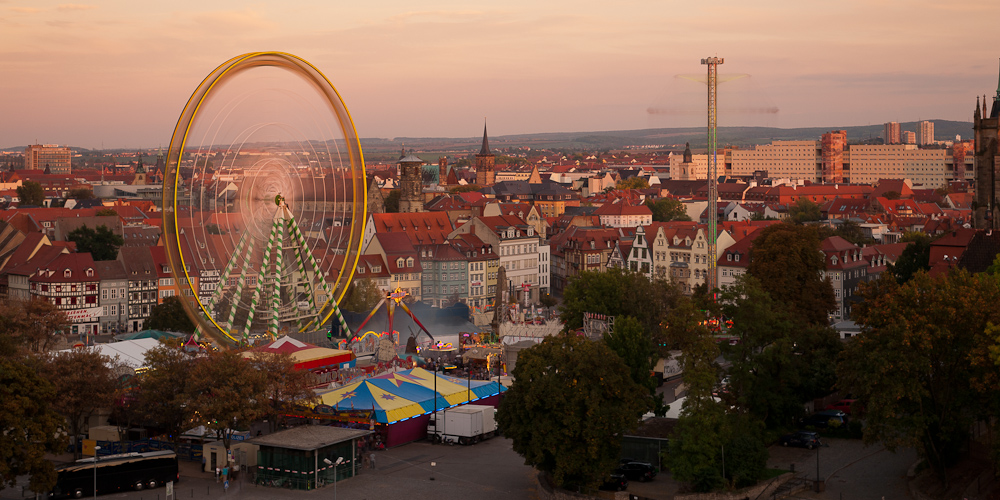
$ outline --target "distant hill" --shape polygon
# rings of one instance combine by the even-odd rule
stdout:
[[[526,147],[564,151],[586,151],[623,149],[632,147],[653,146],[665,149],[682,148],[685,142],[690,142],[693,149],[704,150],[707,146],[707,133],[705,127],[690,127],[611,131],[548,133],[493,136],[489,138],[491,148],[500,151]],[[793,128],[786,129],[769,127],[720,127],[718,133],[719,146],[728,145],[743,147],[769,143],[774,140],[819,140],[823,133],[833,130],[846,130],[849,142],[858,142],[878,138],[883,134],[883,124],[860,126]],[[391,140],[367,138],[360,139],[366,157],[375,160],[395,159],[404,144],[407,150],[413,150],[430,162],[438,156],[463,155],[479,150],[482,136],[463,138],[438,138],[398,137]],[[940,140],[953,140],[957,134],[966,140],[972,137],[972,123],[946,120],[931,120],[935,126],[935,139]],[[902,122],[901,130],[916,131],[918,122]]]

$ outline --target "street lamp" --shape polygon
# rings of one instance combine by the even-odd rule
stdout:
[[[343,457],[338,457],[336,462],[332,462],[327,458],[322,459],[327,466],[334,466],[334,480],[335,496],[335,500],[337,499],[337,466],[343,462]]]
[[[94,449],[94,496],[95,500],[96,500],[97,496],[97,475],[98,457],[98,453],[101,448],[100,446],[95,446]]]

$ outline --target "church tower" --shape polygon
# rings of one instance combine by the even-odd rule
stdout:
[[[998,150],[998,142],[1000,142],[1000,81],[989,112],[987,110],[986,96],[983,96],[981,107],[978,97],[973,121],[974,131],[975,163],[975,191],[976,195],[975,228],[980,229],[995,229],[1000,228],[1000,205],[997,200],[1000,196],[1000,177],[997,166]]]
[[[424,162],[418,157],[412,154],[406,155],[404,148],[398,161],[400,172],[400,190],[399,213],[410,213],[423,211],[422,186],[422,171]]]
[[[443,156],[439,157],[438,164],[438,186],[447,186],[448,170],[448,158]]]
[[[141,153],[137,153],[138,159],[137,165],[135,171],[135,176],[132,185],[147,185],[147,175],[146,171],[144,167]]]
[[[481,150],[476,156],[476,184],[481,187],[492,186],[495,182],[495,174],[494,170],[495,156],[490,151],[488,141],[486,126],[484,124],[484,132]]]

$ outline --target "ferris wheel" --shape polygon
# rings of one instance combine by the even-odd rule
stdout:
[[[226,345],[240,343],[254,336],[320,330],[327,321],[338,321],[343,332],[350,332],[336,303],[343,297],[357,265],[367,211],[366,179],[360,142],[346,106],[328,79],[316,67],[289,53],[259,52],[240,55],[219,66],[198,86],[183,109],[171,139],[164,175],[163,204],[164,239],[170,268],[185,307],[200,332]]]

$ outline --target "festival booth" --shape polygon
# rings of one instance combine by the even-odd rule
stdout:
[[[419,368],[415,368],[359,381],[337,389],[317,394],[322,402],[313,408],[307,416],[314,418],[339,421],[351,426],[357,426],[377,430],[386,446],[397,446],[426,437],[426,429],[430,412],[473,402],[478,404],[498,406],[500,394],[507,390],[495,381],[470,380],[448,376]]]
[[[284,336],[266,345],[244,352],[244,356],[252,356],[255,352],[268,353],[285,353],[290,354],[295,363],[294,368],[298,370],[319,371],[327,369],[339,369],[353,367],[356,361],[354,354],[350,351],[320,347],[297,340],[288,336]]]

